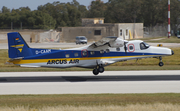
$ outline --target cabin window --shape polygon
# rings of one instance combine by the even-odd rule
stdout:
[[[67,59],[68,58],[71,56],[68,54],[65,55]]]
[[[147,43],[143,42],[141,43],[140,44],[140,48],[141,50],[149,48],[149,45]]]
[[[78,53],[75,53],[74,56],[77,57],[78,55]]]
[[[106,53],[109,53],[111,51],[108,49],[106,49]]]
[[[93,55],[96,53],[93,51],[91,51],[90,54]]]
[[[133,50],[133,46],[129,46],[129,50]]]
[[[100,50],[100,53],[103,54],[104,52],[104,50]]]
[[[87,56],[87,51],[85,50],[82,52],[83,56]]]
[[[116,47],[116,51],[120,51],[120,50],[119,46],[117,49]]]

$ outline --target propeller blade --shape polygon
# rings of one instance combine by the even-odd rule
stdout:
[[[127,47],[126,46],[127,42],[124,42],[124,47],[125,53],[127,56]]]

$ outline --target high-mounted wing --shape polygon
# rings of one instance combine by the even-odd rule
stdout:
[[[112,41],[114,41],[118,38],[116,37],[106,37],[104,38],[103,38],[97,42],[93,43],[97,46],[101,46],[106,44]]]
[[[89,46],[91,48],[95,48],[107,45],[110,47],[115,47],[115,48],[119,47],[123,47],[124,45],[125,40],[124,42],[124,40],[120,39],[117,37],[106,37],[104,38],[103,38],[100,40],[94,43]]]

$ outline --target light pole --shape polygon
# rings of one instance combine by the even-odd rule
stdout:
[[[169,39],[171,35],[170,30],[170,0],[168,0],[168,37]]]

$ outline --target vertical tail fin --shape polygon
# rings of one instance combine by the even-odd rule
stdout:
[[[8,43],[9,51],[8,49],[9,57],[10,58],[16,58],[25,57],[33,55],[31,49],[30,47],[29,49],[29,47],[20,34],[21,33],[16,32],[12,32],[7,34],[8,36]]]

